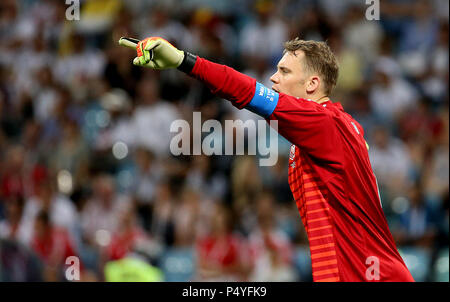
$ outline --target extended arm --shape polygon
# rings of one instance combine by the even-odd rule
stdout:
[[[214,63],[184,51],[179,50],[161,37],[151,37],[139,42],[136,46],[138,56],[133,61],[134,65],[149,67],[155,69],[161,69],[176,68],[201,81],[207,85],[213,93],[228,100],[236,107],[240,109],[247,109],[269,120],[278,120],[278,132],[292,143],[300,147],[313,156],[328,161],[337,161],[338,159],[333,158],[334,150],[337,146],[336,128],[332,125],[330,113],[321,105],[314,102],[293,97],[282,93],[278,93],[259,83],[254,79],[227,66]],[[121,40],[120,44],[126,46],[135,48],[126,44]]]
[[[207,85],[213,93],[232,102],[233,105],[240,109],[245,108],[253,111],[267,118],[276,106],[277,99],[274,99],[275,93],[256,82],[256,80],[237,71],[227,66],[214,63],[184,51],[179,50],[162,38],[158,37],[153,37],[140,41],[128,38],[121,38],[118,44],[136,49],[138,56],[134,59],[133,64],[140,66],[149,67],[155,69],[163,69],[176,68],[201,81]],[[264,89],[257,95],[264,96],[264,93],[268,94],[272,104],[262,104],[255,96],[255,88]]]

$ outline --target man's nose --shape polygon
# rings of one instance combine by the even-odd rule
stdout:
[[[278,72],[275,73],[271,76],[270,81],[271,81],[276,84],[277,82],[278,84],[278,75],[277,77]]]

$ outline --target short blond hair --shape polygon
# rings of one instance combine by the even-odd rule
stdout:
[[[284,47],[285,48],[284,53],[289,52],[295,53],[296,50],[300,50],[304,52],[305,56],[304,63],[305,70],[308,72],[315,72],[321,77],[324,83],[324,92],[329,95],[335,86],[337,81],[339,68],[336,57],[335,56],[326,42],[300,40],[297,36],[295,39],[285,42]]]

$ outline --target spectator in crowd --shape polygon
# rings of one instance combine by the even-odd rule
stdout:
[[[276,15],[272,14],[275,6],[274,2],[270,0],[260,0],[255,1],[254,8],[256,15],[254,20],[252,20],[242,29],[240,39],[240,45],[241,53],[245,56],[249,56],[251,61],[252,56],[261,56],[272,65],[278,58],[282,50],[282,45],[287,39],[288,30],[285,22]],[[266,41],[272,41],[269,43]]]
[[[423,170],[425,177],[425,189],[426,193],[435,197],[442,196],[448,191],[449,177],[449,156],[448,158],[449,150],[449,130],[448,114],[449,116],[448,105],[439,112],[439,115],[430,125],[432,136],[430,137],[431,141],[431,147],[428,154],[428,158],[425,159],[426,164]]]
[[[55,74],[59,81],[73,87],[74,85],[82,87],[88,84],[90,80],[101,75],[105,65],[105,58],[103,52],[95,49],[89,49],[86,45],[86,41],[84,36],[78,33],[72,33],[69,40],[71,47],[68,52],[69,52],[66,56],[60,57],[55,66]]]
[[[37,187],[36,194],[26,200],[23,215],[24,231],[24,237],[19,239],[27,245],[33,237],[37,216],[42,211],[46,211],[51,223],[58,227],[66,230],[74,240],[75,249],[80,242],[79,222],[78,213],[74,205],[70,199],[57,191],[55,180],[51,178],[40,181]]]
[[[407,210],[400,214],[400,221],[401,225],[399,230],[396,233],[396,238],[400,245],[404,245],[409,246],[413,245],[431,248],[433,242],[437,233],[438,229],[437,230],[439,220],[436,215],[438,215],[433,208],[425,198],[422,186],[417,182],[411,189],[409,194]]]
[[[55,227],[51,222],[48,212],[47,213],[44,209],[37,214],[35,221],[33,237],[31,243],[31,247],[45,264],[44,275],[44,281],[63,281],[64,269],[66,259],[71,256],[76,256],[73,241],[67,231],[63,229]]]
[[[307,40],[324,40],[328,39],[332,31],[332,28],[338,25],[325,15],[323,6],[311,4],[305,9],[300,9],[298,12],[299,16],[293,21],[295,23],[291,27],[290,39],[300,35],[301,38]]]
[[[151,240],[137,222],[134,208],[130,207],[121,215],[119,225],[116,231],[112,234],[110,243],[107,249],[107,253],[109,260],[117,260],[123,258],[132,253],[138,251],[142,251],[151,254],[153,251],[147,249],[151,248],[155,248],[155,246],[151,245]]]
[[[152,9],[148,10],[144,20],[139,27],[141,31],[139,34],[139,38],[144,38],[148,36],[157,36],[166,37],[176,45],[191,48],[192,46],[192,34],[179,22],[171,17],[169,13],[170,11],[170,7],[166,5],[162,4],[163,5],[158,5]]]
[[[349,101],[347,106],[349,107],[349,112],[362,126],[366,133],[371,133],[372,130],[380,123],[377,118],[373,114],[370,102],[368,96],[368,91],[362,87],[368,86],[363,84],[361,88],[354,90],[351,92]]]
[[[362,58],[362,54],[355,49],[357,48],[344,47],[344,41],[342,41],[342,35],[336,31],[329,37],[328,43],[335,53],[339,64],[339,72],[335,94],[339,97],[341,95],[347,95],[359,88],[362,87],[364,78],[363,75],[367,63]],[[343,106],[348,104],[349,100],[346,100]]]
[[[34,89],[37,93],[37,89],[40,85],[44,96],[53,83],[48,71],[48,66],[51,66],[52,60],[52,56],[48,49],[48,45],[45,41],[42,30],[41,32],[35,34],[31,40],[31,47],[24,49],[19,55],[18,64],[14,66],[14,70],[17,80],[18,89]],[[46,114],[45,110],[39,110],[39,115]],[[46,74],[40,72],[41,70],[45,70]],[[49,106],[46,102],[43,106]],[[32,77],[36,77],[36,82]],[[41,105],[36,104],[37,106]]]
[[[376,59],[380,50],[383,33],[381,26],[379,22],[367,22],[365,14],[366,7],[356,3],[347,9],[346,14],[343,19],[346,24],[343,26],[342,35],[346,39],[345,43],[347,49],[355,51],[360,54],[362,62],[366,65],[373,63]]]
[[[0,238],[0,266],[2,269],[0,277],[0,282],[40,282],[44,281],[43,276],[43,272],[44,266],[37,256],[28,248],[15,240],[11,240]]]
[[[157,186],[155,190],[155,199],[153,205],[151,214],[150,229],[151,233],[158,242],[165,246],[172,247],[175,241],[174,226],[175,224],[173,216],[174,206],[174,197],[171,190],[169,181],[163,179]]]
[[[147,205],[153,203],[156,196],[157,185],[163,177],[165,172],[163,167],[160,163],[155,160],[155,157],[152,152],[142,147],[137,149],[135,153],[136,159],[136,168],[137,170],[136,181],[133,189],[137,200],[139,205]]]
[[[182,190],[176,197],[172,213],[174,225],[175,246],[180,247],[192,246],[195,241],[199,213],[200,201],[200,195],[198,191],[186,186]]]
[[[264,186],[270,189],[276,199],[276,203],[280,205],[291,205],[291,194],[290,190],[289,185],[285,180],[285,168],[288,164],[288,157],[283,154],[279,154],[277,163],[273,166],[267,167],[267,173],[263,173],[264,177]]]
[[[128,197],[118,194],[115,188],[114,180],[110,175],[102,174],[95,177],[92,196],[85,204],[81,212],[81,221],[84,238],[87,244],[99,248],[105,248],[110,242],[112,234],[118,230],[119,218],[130,205],[131,201]]]
[[[134,127],[131,114],[132,114],[132,104],[129,96],[127,92],[120,88],[115,88],[110,90],[106,90],[100,97],[100,105],[109,118],[107,125],[100,130],[95,143],[98,149],[103,151],[111,149],[115,143],[120,142],[124,143],[128,146],[132,147],[136,145],[136,136],[133,131]]]
[[[6,202],[6,216],[4,220],[0,222],[0,238],[13,240],[17,240],[25,236],[24,224],[22,220],[23,215],[24,201],[22,196],[18,195],[16,196],[11,196]]]
[[[418,95],[415,88],[401,76],[401,70],[397,63],[391,58],[381,57],[375,64],[374,84],[371,86],[369,94],[370,101],[375,115],[380,119],[391,125],[397,117],[399,113],[417,104]]]
[[[52,156],[49,160],[49,165],[52,171],[66,171],[73,177],[73,187],[84,184],[88,171],[89,152],[87,144],[83,140],[77,123],[73,120],[67,119],[62,123],[62,138],[56,146],[54,154]],[[73,189],[66,193],[70,193]]]
[[[238,235],[233,234],[232,225],[232,215],[230,209],[222,205],[218,204],[212,217],[211,230],[207,236],[198,239],[196,246],[198,255],[197,280],[200,281],[244,281],[248,272],[248,268],[246,264],[246,248]]]
[[[26,186],[24,166],[25,155],[25,151],[20,145],[16,145],[8,148],[4,157],[4,164],[2,168],[1,187],[1,194],[2,198],[6,198],[19,195],[24,196],[25,194],[25,186]]]
[[[251,247],[251,256],[253,267],[249,280],[259,282],[275,282],[279,281],[290,282],[295,281],[297,277],[292,267],[292,246],[287,236],[277,228],[275,218],[275,201],[273,196],[269,193],[262,193],[257,196],[257,208],[258,224],[249,236],[249,243]]]
[[[262,189],[262,180],[260,175],[258,172],[258,167],[254,158],[249,156],[245,156],[234,161],[234,165],[232,169],[231,178],[231,188],[234,207],[239,216],[245,213],[252,205],[252,201],[254,200],[254,196]],[[248,220],[244,219],[245,224]],[[252,177],[248,177],[248,175],[252,175]]]
[[[134,114],[132,118],[134,127],[132,131],[136,134],[136,145],[150,149],[157,157],[166,157],[170,150],[169,148],[171,136],[169,131],[171,122],[178,119],[179,115],[174,105],[164,101],[159,100],[159,87],[155,76],[149,74],[138,83],[137,90],[137,106],[134,111]],[[148,129],[153,129],[153,131],[148,131]]]
[[[373,130],[372,137],[372,144],[369,145],[369,154],[372,166],[377,179],[378,183],[384,187],[394,196],[400,192],[406,191],[409,187],[410,183],[409,174],[411,167],[411,161],[409,157],[408,151],[404,143],[390,134],[388,129],[383,126],[379,126]]]
[[[201,193],[202,191],[202,196],[206,198],[218,199],[219,200],[225,198],[225,194],[227,189],[227,183],[223,175],[219,172],[215,172],[212,166],[211,158],[205,155],[201,155],[193,158],[192,169],[188,173],[186,177],[187,185]]]

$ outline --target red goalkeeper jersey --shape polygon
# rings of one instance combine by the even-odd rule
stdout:
[[[202,81],[209,86],[212,92],[229,100],[239,109],[246,108],[270,120],[278,120],[278,132],[292,143],[289,159],[289,183],[308,237],[311,254],[313,281],[414,281],[397,250],[382,209],[376,179],[371,167],[363,129],[351,116],[344,112],[342,106],[338,103],[327,102],[322,104],[276,92],[262,85],[255,80],[226,66],[213,63],[198,57],[190,75]]]

